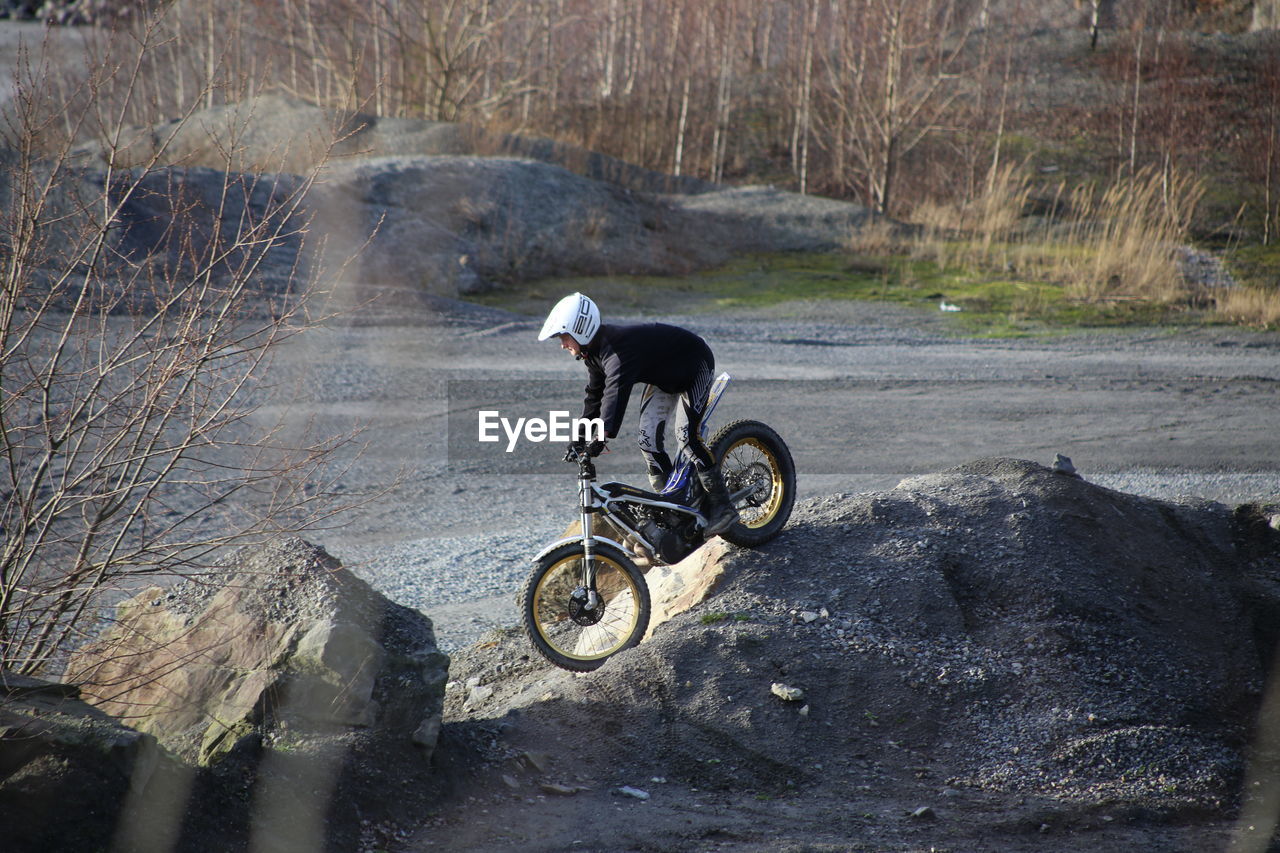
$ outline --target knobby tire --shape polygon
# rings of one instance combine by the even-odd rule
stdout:
[[[626,554],[607,543],[597,542],[594,551],[597,590],[601,605],[594,611],[573,610],[572,594],[580,585],[584,545],[579,541],[559,546],[537,561],[524,590],[521,607],[526,632],[535,648],[550,662],[567,670],[585,672],[597,669],[610,657],[639,643],[649,624],[651,609],[649,591],[642,574]]]
[[[778,433],[765,424],[755,420],[738,420],[719,429],[711,440],[711,451],[719,462],[728,491],[732,494],[754,484],[756,492],[736,504],[741,520],[720,535],[733,544],[754,548],[769,541],[779,534],[789,519],[794,505],[796,476],[794,463],[788,448]]]

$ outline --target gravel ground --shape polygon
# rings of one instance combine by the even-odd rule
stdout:
[[[527,516],[513,532],[459,536],[428,536],[374,547],[345,549],[345,563],[391,599],[434,616],[441,649],[451,652],[477,641],[488,630],[517,623],[516,599],[528,574],[531,559],[575,518],[572,486],[547,477],[533,490],[561,488],[565,500],[529,508],[507,507],[508,514]],[[1280,479],[1274,474],[1212,471],[1192,472],[1144,468],[1093,475],[1090,482],[1122,492],[1171,500],[1200,496],[1229,503],[1280,500]],[[851,488],[848,477],[807,478],[807,495],[836,494]],[[875,488],[868,480],[862,492]]]
[[[644,313],[696,328],[712,343],[720,367],[736,375],[717,422],[753,416],[780,429],[797,459],[801,497],[891,488],[902,479],[986,456],[1012,456],[1050,464],[1059,451],[1070,457],[1089,481],[1138,495],[1166,498],[1194,495],[1233,504],[1280,496],[1280,440],[1273,426],[1280,399],[1280,342],[1277,337],[1228,329],[1089,333],[1033,340],[989,341],[945,336],[936,315],[891,306],[797,303],[730,315],[706,313],[692,303]],[[535,342],[538,319],[439,299],[428,310],[394,325],[351,324],[315,330],[284,350],[276,370],[290,417],[317,419],[322,428],[364,427],[368,448],[343,484],[353,493],[390,486],[390,493],[351,513],[347,526],[324,537],[325,547],[397,601],[423,610],[435,620],[443,648],[458,649],[490,627],[515,623],[514,597],[534,555],[575,517],[573,476],[554,449],[533,445],[516,461],[470,440],[476,408],[490,405],[519,416],[579,406],[584,371],[554,346]],[[602,477],[642,481],[639,459],[626,440],[601,461]],[[276,417],[283,403],[265,407],[262,417]]]

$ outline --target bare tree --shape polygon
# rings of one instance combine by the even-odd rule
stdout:
[[[735,57],[737,11],[728,1],[719,4],[716,36],[713,41],[718,45],[716,53],[716,87],[710,175],[711,180],[718,183],[723,180],[731,126],[731,117],[733,106],[733,84],[736,76]]]
[[[3,215],[0,228],[0,667],[35,673],[95,628],[103,602],[149,577],[191,574],[212,554],[283,525],[300,530],[324,516],[328,464],[341,441],[259,429],[251,419],[265,368],[277,343],[303,328],[308,284],[306,195],[312,178],[196,172],[161,165],[167,142],[209,96],[202,88],[143,164],[123,169],[121,153],[132,141],[124,121],[162,30],[157,18],[99,52],[100,59],[81,80],[60,88],[76,97],[59,101],[48,67],[28,62],[16,83],[4,125]],[[74,145],[94,137],[101,147],[89,166]]]
[[[1090,12],[1090,49],[1096,51],[1101,30],[1104,24],[1104,20],[1107,16],[1107,10],[1112,4],[1111,0],[1089,0]]]
[[[1255,79],[1249,87],[1249,107],[1248,116],[1234,142],[1240,164],[1255,188],[1260,217],[1262,244],[1269,245],[1275,243],[1280,229],[1280,57],[1273,50],[1262,59]]]
[[[843,127],[833,137],[849,148],[835,159],[857,170],[875,209],[888,213],[894,199],[899,168],[905,156],[937,129],[937,123],[955,98],[957,77],[953,70],[973,25],[957,13],[953,0],[840,0],[827,25],[833,47],[820,53],[825,67],[822,109],[829,123]]]
[[[795,130],[793,134],[793,160],[796,164],[800,193],[806,193],[808,188],[808,173],[812,110],[815,45],[819,18],[819,0],[806,0],[801,54],[802,54],[796,102]]]

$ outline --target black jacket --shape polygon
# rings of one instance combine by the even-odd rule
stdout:
[[[585,350],[583,358],[589,373],[583,412],[585,418],[602,417],[606,436],[613,439],[618,433],[632,388],[637,383],[650,384],[672,394],[690,390],[701,369],[714,370],[714,356],[702,337],[681,328],[661,323],[628,326],[602,325]]]

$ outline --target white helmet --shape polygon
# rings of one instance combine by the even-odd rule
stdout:
[[[586,346],[593,338],[600,325],[600,312],[595,303],[588,297],[579,293],[573,293],[560,300],[552,309],[546,319],[537,340],[542,341],[567,332],[581,345]]]

